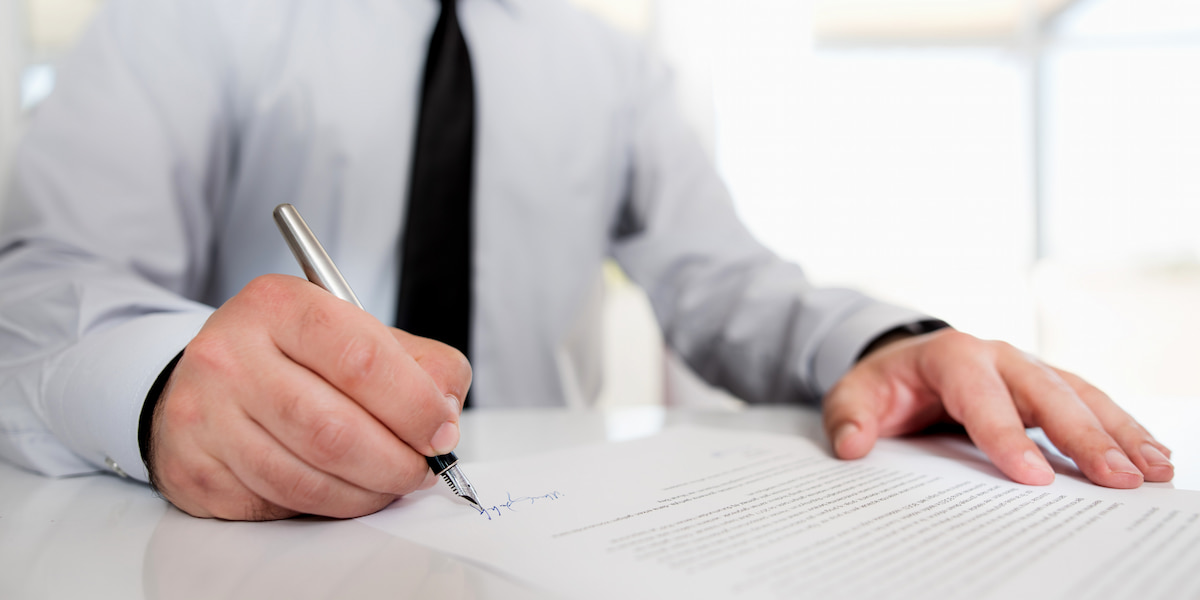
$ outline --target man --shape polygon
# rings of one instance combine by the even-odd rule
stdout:
[[[279,518],[301,513],[348,517],[374,512],[400,495],[434,484],[423,458],[453,450],[467,388],[474,406],[560,405],[580,339],[590,341],[600,264],[611,255],[647,290],[669,343],[701,376],[751,402],[821,402],[836,455],[852,459],[867,454],[877,436],[915,431],[946,418],[960,423],[1002,471],[1018,483],[1047,484],[1054,475],[1023,427],[1039,425],[1093,482],[1115,488],[1171,479],[1170,453],[1100,391],[1009,346],[945,329],[936,320],[844,290],[818,289],[751,238],[737,220],[727,193],[676,111],[666,70],[633,43],[569,7],[549,0],[367,1],[114,0],[62,69],[58,89],[40,110],[18,155],[17,189],[0,238],[0,380],[4,457],[50,475],[86,472],[101,466],[154,482],[167,499],[193,515],[240,519]],[[449,252],[461,255],[466,240],[469,279],[466,338],[455,344],[469,354],[386,325],[400,321],[418,331],[427,319],[412,317],[406,278]],[[356,289],[366,313],[285,272],[297,271],[268,214],[281,201],[298,205]],[[416,223],[422,186],[465,182],[470,193],[469,227],[447,234]],[[460,176],[426,178],[424,132],[434,140],[467,139],[468,169]],[[468,89],[469,136],[427,123],[425,112],[458,105],[435,95],[430,80]],[[448,246],[409,247],[417,239]]]

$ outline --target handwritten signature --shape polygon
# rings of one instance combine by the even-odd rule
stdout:
[[[556,500],[564,496],[563,492],[553,491],[542,495],[534,496],[525,496],[514,498],[511,493],[506,493],[507,499],[506,501],[488,508],[482,507],[476,507],[480,515],[486,515],[489,521],[502,515],[506,511],[517,512],[520,505],[531,505],[540,501]]]

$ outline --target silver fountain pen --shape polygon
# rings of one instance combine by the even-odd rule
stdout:
[[[352,303],[362,309],[361,304],[324,249],[293,205],[284,203],[277,206],[273,212],[275,220],[282,234],[309,281],[321,287],[341,299]],[[457,465],[458,459],[452,452],[444,455],[426,458],[428,464],[435,474],[442,477],[456,494],[480,507],[475,490]]]

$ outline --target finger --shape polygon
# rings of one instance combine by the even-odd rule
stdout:
[[[244,486],[271,504],[303,514],[311,514],[339,518],[352,518],[376,512],[394,500],[395,495],[369,491],[314,468],[292,454],[249,418],[230,422],[229,435],[239,443],[235,445],[219,446],[215,458],[224,463]]]
[[[423,481],[428,467],[422,458],[362,407],[308,369],[294,362],[271,344],[228,343],[228,338],[202,332],[188,347],[169,385],[178,380],[198,398],[228,398],[232,395],[220,385],[227,381],[241,382],[236,397],[249,398],[232,413],[227,409],[217,417],[221,403],[202,402],[187,414],[180,415],[181,422],[191,422],[195,428],[205,427],[213,444],[228,445],[228,428],[222,423],[249,415],[294,454],[317,469],[338,476],[355,485],[375,492],[402,494],[417,488]],[[188,397],[171,401],[178,415],[187,405]],[[324,293],[307,283],[299,282],[317,292]]]
[[[199,518],[219,518],[231,520],[265,520],[291,517],[297,513],[267,503],[242,484],[225,465],[191,442],[190,438],[165,435],[163,430],[172,427],[164,418],[156,428],[155,443],[160,445],[158,459],[155,464],[154,481],[157,489],[165,498],[182,511]],[[163,448],[162,441],[170,441]]]
[[[1174,468],[1169,459],[1171,450],[1159,442],[1105,393],[1087,382],[1077,375],[1051,367],[1057,376],[1063,379],[1076,393],[1084,403],[1096,416],[1105,430],[1110,433],[1124,451],[1126,455],[1143,474],[1146,481],[1161,482],[1170,481],[1174,474]]]
[[[1119,445],[1108,433],[1097,417],[1068,384],[1051,369],[1016,350],[1001,352],[998,365],[1024,415],[1024,422],[1032,426],[1040,426],[1055,445],[1073,460],[1086,477],[1095,483],[1108,487],[1125,489],[1139,487],[1143,481],[1143,475],[1129,459]]]
[[[154,412],[151,435],[152,463],[152,480],[157,490],[176,507],[193,516],[234,520],[265,520],[291,517],[298,513],[265,501],[236,478],[226,465],[204,450],[203,441],[210,440],[223,447],[238,441],[220,437],[229,410],[222,410],[222,404],[206,401],[220,396],[212,396],[212,388],[222,378],[199,375],[192,369],[195,364],[208,365],[189,349],[171,377]]]
[[[877,393],[869,383],[869,378],[862,376],[846,376],[826,396],[823,408],[823,416],[825,432],[830,440],[836,456],[843,459],[855,459],[863,457],[870,452],[879,436],[879,414],[883,412],[882,405],[885,401],[883,394]]]
[[[827,395],[823,405],[825,429],[837,456],[844,458],[858,458],[869,453],[878,437],[908,434],[946,420],[946,413],[939,396],[929,390],[918,366],[919,350],[923,336],[895,342],[878,350],[855,366]]]
[[[259,521],[289,518],[300,513],[268,502],[247,488],[224,464],[202,451],[189,453],[188,464],[181,464],[176,468],[169,468],[158,477],[166,481],[160,489],[165,498],[181,510],[195,517]],[[176,493],[172,490],[189,490],[187,494]]]
[[[1054,481],[1054,473],[1037,446],[1028,436],[1005,382],[990,361],[991,357],[974,352],[957,352],[962,359],[954,362],[954,368],[935,368],[930,378],[941,393],[946,409],[951,417],[963,425],[972,440],[1004,474],[1016,482],[1031,485],[1046,485]]]
[[[269,329],[273,343],[292,360],[308,368],[358,403],[413,449],[426,456],[450,452],[458,443],[457,421],[459,409],[458,399],[446,397],[429,376],[404,349],[387,327],[367,313],[298,278],[277,275],[257,278],[246,288],[272,320]]]
[[[430,471],[424,458],[397,438],[367,411],[315,374],[280,357],[277,367],[264,369],[257,383],[263,388],[258,401],[246,403],[242,409],[292,453],[309,465],[363,489],[400,496],[419,488]]]
[[[430,376],[442,392],[457,398],[460,402],[465,399],[472,381],[472,368],[465,355],[451,346],[433,339],[414,335],[403,330],[392,328],[391,332],[401,345]]]

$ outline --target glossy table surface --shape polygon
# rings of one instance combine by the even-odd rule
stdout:
[[[357,522],[310,518],[264,523],[236,523],[192,518],[167,505],[144,485],[106,475],[49,480],[0,462],[0,598],[319,598],[536,598],[545,596],[534,588],[471,563],[398,539]],[[818,413],[800,408],[758,407],[738,411],[705,412],[639,407],[598,411],[536,410],[471,411],[463,416],[459,456],[466,462],[524,456],[571,445],[641,437],[680,423],[780,432],[823,440]],[[1176,488],[1200,490],[1200,400],[1159,399],[1137,402],[1132,412],[1174,452]]]

